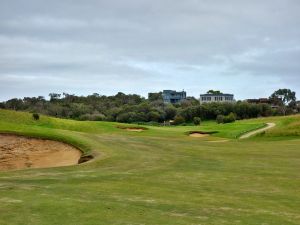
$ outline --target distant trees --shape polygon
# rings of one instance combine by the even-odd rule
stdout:
[[[50,102],[53,102],[57,100],[61,97],[61,94],[55,93],[51,93],[49,94],[50,100]]]
[[[20,99],[14,98],[12,99],[7,101],[5,104],[6,105],[5,108],[7,108],[15,110],[22,110],[23,108],[23,101]]]
[[[148,96],[148,100],[152,102],[152,101],[163,100],[162,93],[163,92],[158,92],[160,93],[149,93]]]
[[[210,90],[206,92],[208,93],[206,94],[216,94],[214,95],[220,94],[224,94],[218,90]]]
[[[216,102],[201,104],[196,98],[187,98],[186,100],[176,104],[164,103],[161,97],[161,93],[149,94],[150,99],[146,99],[138,95],[132,94],[127,95],[120,92],[113,96],[106,96],[95,93],[87,96],[78,96],[66,93],[61,94],[55,93],[49,93],[50,101],[41,96],[35,97],[26,97],[22,99],[15,98],[2,103],[0,103],[0,108],[28,111],[63,118],[68,118],[78,120],[107,121],[114,121],[128,123],[150,123],[157,124],[166,121],[174,120],[174,124],[191,123],[198,124],[205,120],[215,120],[219,123],[243,119],[269,116],[290,114],[297,110],[295,99],[295,93],[289,90],[283,90],[274,92],[271,97],[275,99],[279,96],[284,96],[280,107],[274,107],[269,104],[255,104],[239,101],[234,104],[230,103],[220,103]],[[209,90],[210,93],[220,91]]]
[[[175,116],[173,123],[175,125],[180,125],[186,122],[184,118],[185,117],[180,116],[182,115],[179,115]]]
[[[296,102],[296,92],[292,91],[289,89],[280,89],[276,91],[270,96],[270,100],[274,101],[273,102],[273,103],[280,104],[288,105],[293,102]]]
[[[292,91],[289,89],[280,89],[276,91],[269,97],[269,98],[272,103],[273,104],[279,107],[278,112],[282,112],[280,113],[284,115],[294,112],[292,111],[297,111],[296,96],[296,92]]]

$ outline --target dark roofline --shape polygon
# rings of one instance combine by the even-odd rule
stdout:
[[[176,92],[178,93],[187,92],[183,90],[183,91],[169,90],[163,90],[163,92]]]

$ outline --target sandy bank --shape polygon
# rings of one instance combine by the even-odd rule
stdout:
[[[43,140],[39,139],[22,137],[13,135],[6,135],[0,134],[0,170],[14,170],[28,168],[37,168],[56,167],[73,165],[77,164],[80,158],[82,153],[77,149],[69,145],[60,142],[48,140]]]
[[[193,133],[189,134],[190,137],[201,138],[210,136],[208,134],[204,134],[195,132],[196,133]]]

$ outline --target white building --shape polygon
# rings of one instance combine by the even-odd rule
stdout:
[[[235,102],[234,95],[232,94],[201,94],[200,97],[200,102],[201,104],[206,103],[219,102],[224,103],[226,102],[231,103]]]

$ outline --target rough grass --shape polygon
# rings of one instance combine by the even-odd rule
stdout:
[[[226,224],[255,225],[259,224],[278,225],[297,225],[300,220],[300,140],[287,134],[292,130],[298,133],[300,116],[269,118],[241,121],[231,124],[219,125],[212,122],[204,122],[201,126],[171,127],[150,127],[142,133],[128,132],[118,128],[116,123],[98,122],[82,122],[58,119],[42,116],[39,121],[33,121],[31,114],[0,110],[0,132],[11,132],[60,140],[80,146],[85,151],[100,155],[90,163],[67,167],[4,172],[0,172],[0,224],[67,225],[79,224],[83,225],[104,224],[120,225],[139,224],[153,225],[162,224],[166,225],[197,224],[213,225]],[[266,132],[262,137],[258,136],[241,142],[235,138],[244,132],[262,126],[267,122],[275,122],[278,127]],[[204,131],[219,131],[206,139],[196,139],[189,137],[184,133],[195,130]],[[218,143],[209,142],[229,137],[230,142]]]

